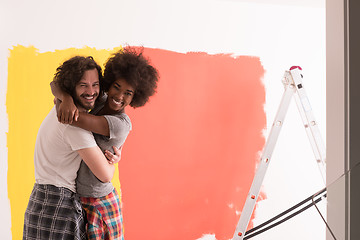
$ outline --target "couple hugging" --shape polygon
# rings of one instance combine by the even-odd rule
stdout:
[[[124,239],[121,208],[118,193],[111,183],[115,168],[114,164],[120,160],[121,149],[132,126],[130,119],[124,109],[129,105],[134,108],[144,106],[149,99],[156,91],[158,79],[158,72],[143,55],[142,51],[130,47],[126,47],[112,55],[105,64],[104,75],[101,68],[92,57],[76,56],[66,61],[57,68],[51,88],[56,104],[51,110],[40,126],[36,140],[34,157],[35,173],[35,182],[25,214],[23,238],[27,240],[36,239]]]

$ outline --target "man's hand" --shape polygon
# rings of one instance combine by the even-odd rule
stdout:
[[[123,146],[122,146],[118,149],[117,147],[113,146],[112,145],[115,154],[114,154],[107,150],[105,150],[105,153],[104,153],[110,165],[111,164],[115,164],[119,162],[121,158],[121,151]]]
[[[78,121],[77,120],[79,116],[79,112],[73,101],[71,97],[69,98],[64,98],[64,100],[63,101],[57,100],[56,105],[56,109],[57,113],[58,121],[65,124],[70,124],[74,121]]]

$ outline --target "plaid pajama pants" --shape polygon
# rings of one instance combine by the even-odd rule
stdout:
[[[46,240],[50,239],[57,240],[81,240],[86,239],[85,224],[85,215],[83,211],[79,200],[75,193],[66,188],[58,187],[51,185],[35,184],[33,188],[25,214],[23,237],[24,240]]]
[[[93,240],[124,240],[123,227],[123,222],[120,204],[119,195],[114,187],[114,190],[106,196],[100,198],[84,197],[80,198],[83,208],[87,215],[87,233],[88,239]]]

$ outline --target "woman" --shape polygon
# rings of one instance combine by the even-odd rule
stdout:
[[[138,53],[134,48],[127,47],[112,56],[105,65],[104,78],[100,85],[104,94],[96,104],[90,114],[78,112],[70,96],[60,91],[56,84],[52,84],[52,90],[54,95],[62,101],[58,108],[58,120],[63,123],[68,123],[93,132],[96,142],[103,151],[110,150],[113,145],[119,147],[123,145],[131,128],[131,120],[125,112],[125,108],[130,105],[134,108],[144,106],[151,96],[155,93],[158,79],[158,72],[143,56],[142,51]],[[96,178],[89,168],[82,162],[78,173],[77,182],[77,191],[81,198],[81,203],[87,214],[88,222],[87,233],[89,239],[123,239],[123,227],[119,196],[116,190],[110,182],[105,183]],[[111,158],[111,153],[107,153],[109,158]],[[85,98],[91,96],[82,96]]]

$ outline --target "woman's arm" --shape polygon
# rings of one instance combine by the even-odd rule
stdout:
[[[103,116],[98,116],[86,113],[81,112],[79,115],[78,119],[71,124],[74,126],[76,126],[95,133],[105,136],[109,137],[110,136],[110,132],[108,123],[105,117]]]
[[[58,121],[65,124],[70,124],[101,135],[110,137],[110,132],[108,123],[106,119],[102,116],[97,116],[86,113],[79,112],[74,103],[72,98],[68,93],[63,92],[57,85],[54,81],[50,83],[52,94],[58,99],[57,104],[56,110],[57,110]]]
[[[58,121],[65,124],[70,124],[74,121],[77,121],[79,114],[79,112],[73,101],[72,97],[68,94],[64,92],[57,86],[56,82],[52,81],[50,84],[52,93],[58,101],[57,102],[57,113]]]

